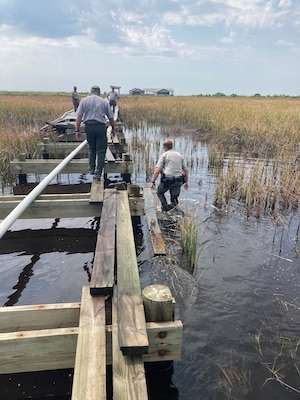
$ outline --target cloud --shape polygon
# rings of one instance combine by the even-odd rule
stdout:
[[[134,67],[139,64],[139,74],[147,71],[148,86],[155,85],[151,83],[153,68],[158,65],[157,80],[164,65],[170,65],[174,68],[180,63],[187,68],[189,63],[193,64],[191,76],[195,73],[195,65],[201,71],[207,64],[231,66],[250,65],[253,59],[258,60],[262,57],[267,65],[267,49],[274,48],[275,43],[282,59],[300,50],[293,44],[295,36],[300,30],[300,1],[282,0],[141,0],[135,3],[130,0],[111,0],[107,3],[96,0],[0,0],[0,65],[1,69],[0,84],[6,87],[9,81],[14,82],[13,74],[21,74],[24,70],[30,77],[30,70],[37,71],[34,75],[34,81],[47,73],[55,80],[63,82],[62,72],[65,67],[69,74],[76,75],[79,83],[82,75],[90,76],[89,69],[96,71],[94,75],[117,73],[121,82],[127,64],[126,74],[130,80],[130,74],[138,75]]]
[[[274,45],[283,46],[289,47],[294,46],[294,43],[288,41],[282,40],[278,40],[274,43],[276,44]]]

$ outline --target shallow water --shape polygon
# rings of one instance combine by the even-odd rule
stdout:
[[[195,269],[190,268],[185,257],[181,253],[179,236],[177,231],[170,233],[170,224],[178,218],[171,212],[167,217],[158,212],[166,237],[168,252],[167,257],[153,257],[145,220],[142,218],[141,232],[136,236],[139,269],[142,288],[149,284],[157,283],[169,285],[176,302],[176,319],[182,319],[184,328],[182,360],[174,362],[174,369],[161,366],[159,373],[153,371],[149,374],[151,399],[220,400],[231,398],[241,400],[293,400],[299,398],[299,393],[273,380],[265,381],[273,376],[266,365],[274,366],[275,372],[280,370],[282,382],[300,390],[300,373],[299,350],[295,352],[300,330],[300,266],[297,237],[299,212],[285,217],[277,224],[271,216],[246,218],[243,208],[238,204],[233,204],[229,212],[215,210],[213,206],[214,176],[209,173],[207,167],[207,147],[176,133],[175,147],[186,155],[191,171],[189,191],[181,191],[180,208],[193,216],[198,223],[198,262]],[[80,301],[81,287],[89,283],[98,224],[94,219],[76,219],[17,221],[11,228],[12,233],[0,241],[0,301],[2,305],[17,305]],[[72,370],[56,373],[10,376],[0,377],[0,399],[41,398],[47,394],[55,394],[57,399],[68,399],[66,392],[71,388]],[[149,164],[153,166],[165,134],[158,127],[146,131],[126,132],[130,150],[139,166],[133,176],[133,183],[147,185],[145,154],[149,154]],[[133,145],[133,138],[145,143],[146,134],[154,146],[140,153]],[[11,251],[13,240],[17,244],[15,252]],[[29,240],[35,231],[36,238]]]

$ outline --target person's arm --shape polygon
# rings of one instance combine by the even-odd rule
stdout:
[[[113,116],[112,118],[109,118],[110,125],[112,129],[111,130],[111,135],[113,139],[115,136],[115,124]]]
[[[155,186],[155,182],[157,178],[161,171],[161,168],[160,167],[156,167],[153,174],[152,181],[152,186],[150,187],[154,188]]]
[[[81,135],[80,132],[80,127],[82,120],[82,115],[77,115],[76,122],[76,130],[75,135],[76,133],[76,139],[79,140]]]
[[[183,171],[185,176],[184,187],[185,190],[189,189],[188,188],[188,184],[189,174],[188,169],[185,165],[185,167],[183,167]]]

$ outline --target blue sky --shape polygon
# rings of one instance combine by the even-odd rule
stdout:
[[[98,0],[0,0],[0,90],[43,91],[71,91],[74,84],[79,91],[87,92],[94,83],[101,87],[102,92],[109,90],[110,85],[121,85],[121,93],[126,93],[133,88],[173,88],[175,95],[212,94],[219,92],[226,94],[251,95],[258,93],[265,95],[285,94],[290,95],[300,95],[300,0],[137,0],[109,0],[105,2]]]

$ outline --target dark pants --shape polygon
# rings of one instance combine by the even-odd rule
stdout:
[[[79,105],[79,100],[73,99],[74,112],[75,111],[76,111]]]
[[[115,100],[110,100],[109,103],[112,108],[113,112],[115,112],[116,102]]]
[[[168,204],[166,199],[165,194],[168,190],[170,191],[171,205],[171,206],[175,207],[178,203],[178,198],[180,194],[181,187],[183,183],[182,179],[181,181],[169,182],[165,181],[161,181],[158,187],[157,194],[159,199],[160,199],[162,206],[163,209],[167,208]]]
[[[107,128],[105,124],[89,125],[85,124],[85,130],[89,147],[89,167],[90,171],[95,171],[96,174],[101,174],[104,166],[105,159],[107,147],[107,137],[106,132]]]

